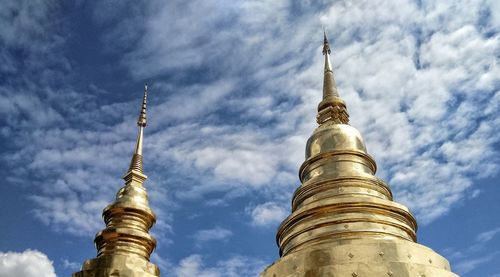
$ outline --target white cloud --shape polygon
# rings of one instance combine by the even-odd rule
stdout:
[[[493,229],[480,233],[476,236],[474,241],[472,241],[468,247],[458,250],[454,247],[446,249],[443,251],[445,255],[449,260],[452,266],[453,271],[459,274],[464,275],[473,272],[480,266],[487,263],[492,264],[496,262],[495,260],[500,252],[498,251],[492,251],[489,247],[491,243],[490,241],[500,232],[500,228],[493,228]]]
[[[261,204],[250,210],[250,215],[252,219],[252,223],[257,226],[265,226],[274,225],[284,220],[288,213],[286,209],[274,202],[266,202],[268,203]]]
[[[23,276],[24,277],[56,277],[55,271],[51,261],[45,254],[35,250],[27,250],[23,252],[0,252],[0,276],[11,277]]]
[[[102,209],[110,202],[101,200],[93,200],[83,201],[73,197],[34,196],[32,198],[35,203],[39,205],[39,208],[34,211],[35,217],[44,223],[52,227],[57,231],[67,232],[74,235],[87,236],[96,233],[97,230],[104,228],[104,224],[101,218]]]
[[[458,273],[462,275],[463,275],[472,271],[482,264],[489,262],[499,253],[497,252],[493,252],[495,253],[488,254],[488,255],[477,258],[471,258],[462,260],[454,264],[454,270]]]
[[[191,255],[181,261],[179,266],[177,267],[176,272],[177,276],[182,277],[198,276],[205,277],[212,277],[219,276],[217,272],[213,269],[202,269],[202,260],[201,256],[197,255]]]
[[[51,182],[32,180],[31,183],[40,184],[29,198],[38,206],[33,212],[36,218],[59,232],[63,232],[81,236],[90,236],[105,227],[101,217],[102,209],[113,201],[115,194],[125,182],[119,178],[126,170],[132,154],[134,142],[134,121],[127,119],[130,123],[126,126],[119,125],[114,127],[116,131],[107,132],[83,131],[73,128],[40,130],[36,130],[33,135],[45,139],[33,139],[23,150],[8,158],[12,164],[30,162],[26,167],[32,172],[38,172],[36,176],[43,177]],[[172,205],[169,201],[165,201],[167,191],[161,179],[152,174],[145,184],[158,220],[153,230],[160,243],[169,243],[165,237],[170,231],[170,210],[161,208]],[[151,163],[145,160],[146,174]],[[130,137],[129,141],[123,141],[123,136]],[[119,129],[129,129],[128,133]],[[27,172],[21,171],[21,177]],[[121,132],[127,133],[121,136]]]
[[[485,243],[491,240],[498,234],[500,234],[500,228],[494,228],[494,229],[483,232],[478,235],[476,239],[478,242]]]
[[[486,29],[477,25],[481,9],[494,9],[493,4],[471,1],[451,5],[409,1],[395,3],[382,0],[356,2],[340,1],[323,8],[283,1],[236,4],[223,8],[206,2],[183,5],[154,3],[155,8],[145,20],[145,32],[135,50],[130,53],[125,62],[138,77],[186,70],[193,67],[213,69],[215,82],[229,77],[237,85],[224,95],[232,96],[217,104],[223,107],[223,116],[213,109],[209,116],[210,120],[201,119],[192,113],[187,119],[195,130],[183,129],[183,133],[175,132],[183,123],[168,130],[180,137],[169,144],[172,149],[159,152],[172,154],[175,162],[201,173],[202,182],[177,194],[184,197],[199,197],[213,191],[252,191],[247,185],[264,193],[267,200],[277,200],[294,186],[292,178],[279,179],[282,173],[293,177],[303,159],[302,154],[306,139],[314,127],[314,107],[319,101],[321,85],[320,24],[327,25],[334,50],[333,58],[340,92],[347,102],[353,125],[362,131],[370,152],[378,161],[381,176],[387,179],[395,192],[396,199],[412,207],[421,222],[429,222],[446,213],[471,190],[478,191],[474,181],[478,178],[494,175],[496,171],[494,143],[499,141],[493,130],[486,127],[494,125],[499,101],[496,92],[500,69],[494,58],[498,50],[499,34],[485,36]],[[200,5],[213,11],[202,23],[189,25],[186,31],[184,21],[197,22]],[[181,21],[171,11],[178,8],[184,11]],[[218,31],[203,43],[213,27],[218,25]],[[176,40],[171,40],[179,27],[184,30]],[[201,91],[206,82],[200,82],[192,85]],[[252,81],[259,85],[241,93]],[[287,17],[291,10],[300,10],[292,17]],[[492,153],[486,160],[483,153]]]
[[[217,227],[210,229],[206,229],[197,231],[193,236],[195,240],[199,243],[210,241],[224,241],[228,239],[233,235],[233,232],[230,230],[217,226]]]
[[[195,84],[185,88],[178,87],[174,88],[167,84],[160,83],[156,83],[152,89],[152,93],[176,90],[165,102],[155,105],[149,117],[155,119],[168,118],[172,120],[178,119],[183,120],[187,119],[192,120],[203,116],[223,107],[222,101],[230,96],[229,94],[234,91],[236,83],[229,78],[224,80],[219,80],[213,83],[203,85]],[[160,125],[165,123],[159,120],[155,120],[153,124]]]
[[[205,197],[214,191],[226,193],[224,200],[243,195],[257,195],[267,202],[254,208],[250,213],[255,225],[277,224],[288,213],[281,203],[288,202],[297,183],[296,173],[304,157],[303,152],[306,140],[314,128],[314,110],[320,99],[322,79],[321,23],[327,26],[333,48],[333,59],[340,93],[347,102],[353,125],[363,133],[369,151],[377,160],[381,174],[394,190],[397,200],[409,205],[416,213],[420,222],[429,222],[446,213],[471,192],[481,190],[476,179],[497,174],[495,143],[500,140],[493,127],[499,125],[500,94],[498,87],[500,71],[496,56],[499,50],[499,32],[486,35],[492,28],[478,26],[480,9],[489,9],[496,15],[493,2],[465,1],[455,4],[406,1],[380,1],[339,1],[324,7],[290,1],[256,1],[219,6],[215,2],[192,1],[188,4],[157,1],[131,8],[131,13],[143,14],[139,20],[133,15],[123,22],[106,18],[111,5],[95,14],[101,24],[120,23],[108,33],[111,48],[130,38],[128,45],[139,42],[123,61],[135,78],[156,78],[159,82],[151,87],[151,95],[156,95],[158,102],[150,102],[150,126],[146,129],[145,166],[151,179],[146,183],[158,216],[163,235],[169,232],[170,211],[164,211],[167,194],[179,201]],[[10,95],[9,91],[23,91],[7,85],[1,88],[0,110],[7,114],[9,125],[1,130],[5,134],[24,127],[18,137],[20,149],[5,155],[9,165],[21,165],[12,170],[18,179],[38,177],[45,182],[34,190],[35,216],[55,229],[79,235],[93,233],[104,226],[99,214],[122,183],[118,178],[126,168],[134,137],[132,114],[136,112],[136,103],[113,103],[97,109],[102,103],[86,98],[84,94],[101,95],[100,88],[90,88],[85,93],[68,88],[43,94],[35,82],[25,94]],[[57,94],[88,104],[81,109],[56,106]],[[62,113],[68,116],[60,125],[52,127],[54,122],[60,122]],[[33,29],[34,38],[47,31]],[[485,25],[499,26],[493,21]],[[22,41],[8,45],[24,45]]]
[[[62,259],[63,264],[63,268],[64,267],[68,269],[76,271],[81,268],[81,264],[77,262],[73,262],[66,259]]]
[[[235,255],[226,260],[221,260],[213,267],[208,267],[204,265],[202,255],[192,255],[183,259],[175,269],[175,276],[180,277],[190,277],[194,276],[205,277],[244,277],[257,276],[262,270],[264,266],[264,262],[253,258]]]
[[[41,45],[36,43],[46,35],[46,30],[50,24],[50,14],[57,7],[56,2],[51,0],[47,1],[31,1],[27,2],[13,1],[5,1],[2,9],[0,12],[0,25],[5,26],[9,25],[9,28],[3,28],[0,32],[0,40],[8,47],[34,48]]]
[[[26,125],[26,124],[38,126],[48,126],[46,125],[57,123],[62,121],[62,116],[50,106],[46,106],[39,97],[21,94],[15,94],[8,97],[0,97],[0,114],[8,119],[12,125]],[[0,95],[6,96],[7,95],[18,88],[12,87],[0,87]],[[22,119],[25,116],[28,120]]]

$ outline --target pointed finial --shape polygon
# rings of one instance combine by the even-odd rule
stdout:
[[[322,52],[325,57],[324,72],[324,77],[323,96],[323,100],[324,100],[333,96],[334,97],[339,97],[337,90],[336,83],[333,74],[333,69],[330,60],[330,55],[331,51],[326,33],[326,31],[324,28],[324,35],[323,50]]]
[[[323,99],[318,106],[318,110],[317,121],[320,125],[327,122],[332,122],[336,124],[348,124],[349,120],[349,116],[347,112],[345,103],[340,97],[338,93],[336,83],[334,77],[333,68],[330,61],[330,55],[331,51],[328,39],[326,34],[326,30],[324,29],[323,55],[325,56],[323,90]]]
[[[146,112],[147,96],[148,88],[147,83],[145,83],[144,88],[144,92],[143,101],[140,113],[137,124],[141,127],[146,127],[147,123]]]
[[[331,52],[330,45],[329,47],[329,42],[327,38],[326,31],[325,27],[323,27],[324,33],[324,39],[323,52],[322,50],[323,55],[330,54]]]
[[[144,129],[147,124],[146,110],[147,98],[148,88],[146,83],[144,87],[144,93],[143,100],[137,124],[139,127],[139,129],[137,137],[135,150],[130,164],[129,171],[130,172],[133,170],[143,173],[143,162],[142,157],[143,143]]]

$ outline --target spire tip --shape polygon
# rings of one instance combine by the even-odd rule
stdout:
[[[143,145],[143,138],[144,128],[147,124],[146,112],[147,92],[147,84],[145,84],[144,89],[144,95],[142,104],[137,124],[139,127],[138,135],[137,136],[136,145],[133,157],[129,167],[129,172],[132,172],[134,170],[143,173],[142,151]]]
[[[147,97],[148,87],[147,83],[145,83],[144,88],[144,95],[140,113],[137,124],[141,127],[146,127],[147,122],[146,115],[146,109]]]
[[[323,55],[329,54],[331,53],[331,49],[330,48],[328,39],[326,33],[326,29],[327,28],[323,27],[324,35]]]

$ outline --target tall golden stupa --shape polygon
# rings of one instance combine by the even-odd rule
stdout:
[[[104,209],[102,214],[106,225],[105,229],[97,233],[94,240],[97,250],[97,257],[84,262],[81,271],[74,273],[71,277],[101,277],[106,276],[129,277],[146,277],[161,276],[158,267],[149,261],[150,256],[156,245],[156,240],[149,234],[149,230],[155,222],[156,218],[149,205],[148,196],[143,184],[147,177],[143,172],[143,164],[142,153],[144,129],[146,125],[146,114],[147,86],[145,84],[143,101],[138,121],[138,133],[135,150],[128,171],[124,176],[125,184],[118,192],[115,201]]]
[[[261,273],[261,277],[321,276],[330,277],[444,277],[458,276],[450,271],[450,266],[447,260],[430,249],[416,242],[417,222],[407,207],[393,201],[391,190],[385,182],[375,176],[376,164],[372,157],[368,155],[360,132],[349,125],[349,117],[345,103],[338,94],[330,60],[330,47],[325,33],[323,51],[325,58],[323,93],[323,100],[318,104],[317,126],[306,145],[306,159],[298,172],[302,185],[295,191],[292,202],[292,212],[278,228],[277,239],[281,257]]]

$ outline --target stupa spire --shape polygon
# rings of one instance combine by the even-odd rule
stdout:
[[[416,243],[417,222],[407,207],[394,201],[390,187],[382,180],[375,176],[377,168],[375,160],[369,155],[360,132],[348,124],[348,117],[344,102],[340,98],[337,92],[329,57],[331,50],[325,32],[323,47],[325,59],[323,98],[318,107],[318,126],[307,141],[305,160],[299,170],[299,177],[301,184],[294,192],[291,205],[291,213],[279,226],[276,237],[281,258],[268,267],[260,277],[291,276],[351,276],[355,277],[424,276],[457,277],[450,269],[448,261],[431,249]]]
[[[324,31],[323,51],[322,52],[325,58],[324,65],[323,95],[323,98],[318,107],[317,121],[319,125],[328,122],[332,122],[336,124],[349,124],[349,115],[348,115],[345,103],[340,97],[337,90],[337,87],[330,59],[331,50],[325,29]]]
[[[142,173],[143,171],[143,164],[142,153],[143,143],[144,129],[147,124],[146,110],[147,102],[147,98],[148,88],[146,83],[144,89],[144,93],[143,100],[138,119],[137,124],[139,128],[137,137],[135,150],[129,167],[129,171],[136,170]]]
[[[323,96],[323,100],[332,96],[339,97],[337,90],[336,83],[333,75],[333,71],[330,59],[331,50],[330,47],[326,32],[324,28],[324,32],[323,51],[322,52],[325,58],[324,71],[324,77]]]
[[[104,209],[102,215],[107,228],[96,234],[94,241],[97,249],[97,257],[84,262],[81,271],[74,273],[72,277],[127,276],[132,277],[155,277],[160,275],[158,267],[149,261],[150,256],[156,245],[156,241],[148,232],[156,221],[156,217],[149,205],[147,192],[143,185],[147,177],[143,172],[142,150],[146,120],[147,85],[145,85],[143,100],[138,121],[138,133],[135,148],[130,166],[124,177],[125,185],[118,191],[115,201]]]

